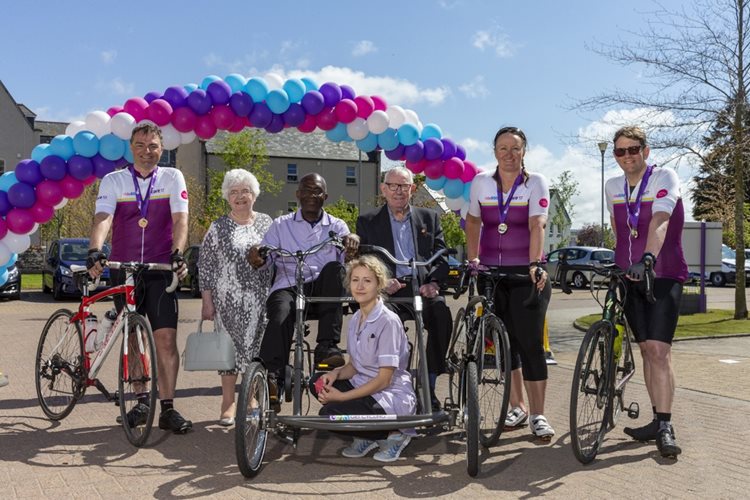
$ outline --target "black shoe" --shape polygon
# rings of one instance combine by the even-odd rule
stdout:
[[[143,403],[139,403],[129,411],[126,415],[127,421],[130,428],[134,428],[138,426],[143,425],[147,422],[148,414],[150,410],[149,406]],[[122,417],[117,415],[116,420],[117,424],[122,424]]]
[[[317,368],[324,370],[336,368],[344,365],[345,361],[341,350],[334,344],[318,344],[315,349],[314,356],[314,362]]]
[[[436,412],[441,410],[441,405],[439,400],[433,391],[431,391],[431,407],[433,412]]]
[[[668,425],[658,431],[656,442],[657,447],[662,457],[669,458],[674,458],[681,453],[681,448],[676,444],[674,431],[671,425]]]
[[[192,422],[183,418],[173,407],[160,413],[159,420],[159,428],[163,430],[170,430],[175,434],[184,434],[192,429]]]
[[[636,428],[626,427],[623,429],[624,433],[638,441],[645,442],[657,439],[658,430],[659,430],[659,422],[655,419],[648,424],[644,426]]]
[[[281,400],[277,381],[273,376],[269,375],[268,380],[269,403],[270,407],[274,412],[279,413],[281,409]]]

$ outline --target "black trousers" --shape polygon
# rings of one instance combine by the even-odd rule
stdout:
[[[268,322],[261,345],[260,356],[269,372],[278,378],[288,361],[294,332],[296,287],[275,290],[269,297],[266,304]],[[318,316],[318,325],[317,344],[339,344],[343,320],[343,303],[319,303],[306,305],[306,314],[311,308],[316,311]],[[335,260],[325,265],[316,280],[304,284],[305,296],[322,297],[344,297],[343,281],[345,274],[345,267]]]

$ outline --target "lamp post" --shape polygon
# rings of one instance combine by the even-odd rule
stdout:
[[[602,194],[601,203],[601,247],[603,247],[605,238],[604,215],[605,198],[604,187],[604,155],[608,146],[608,142],[603,141],[598,143],[598,147],[600,151],[601,155],[601,196]]]

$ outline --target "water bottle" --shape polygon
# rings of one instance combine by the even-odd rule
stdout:
[[[617,322],[615,326],[617,334],[614,340],[614,345],[613,347],[615,363],[619,361],[622,349],[623,336],[625,335],[625,327],[623,323]]]
[[[98,332],[98,320],[96,315],[90,314],[85,320],[85,348],[86,352],[94,352],[97,350],[96,343]]]
[[[98,334],[96,338],[96,350],[101,349],[106,339],[109,335],[112,329],[114,321],[117,317],[117,313],[115,309],[111,308],[105,312],[101,325],[99,325]]]

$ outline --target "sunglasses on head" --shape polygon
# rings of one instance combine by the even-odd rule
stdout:
[[[626,152],[630,155],[634,155],[638,154],[641,150],[643,146],[639,145],[636,146],[632,146],[624,148],[614,148],[613,152],[616,157],[620,157],[625,156]]]

